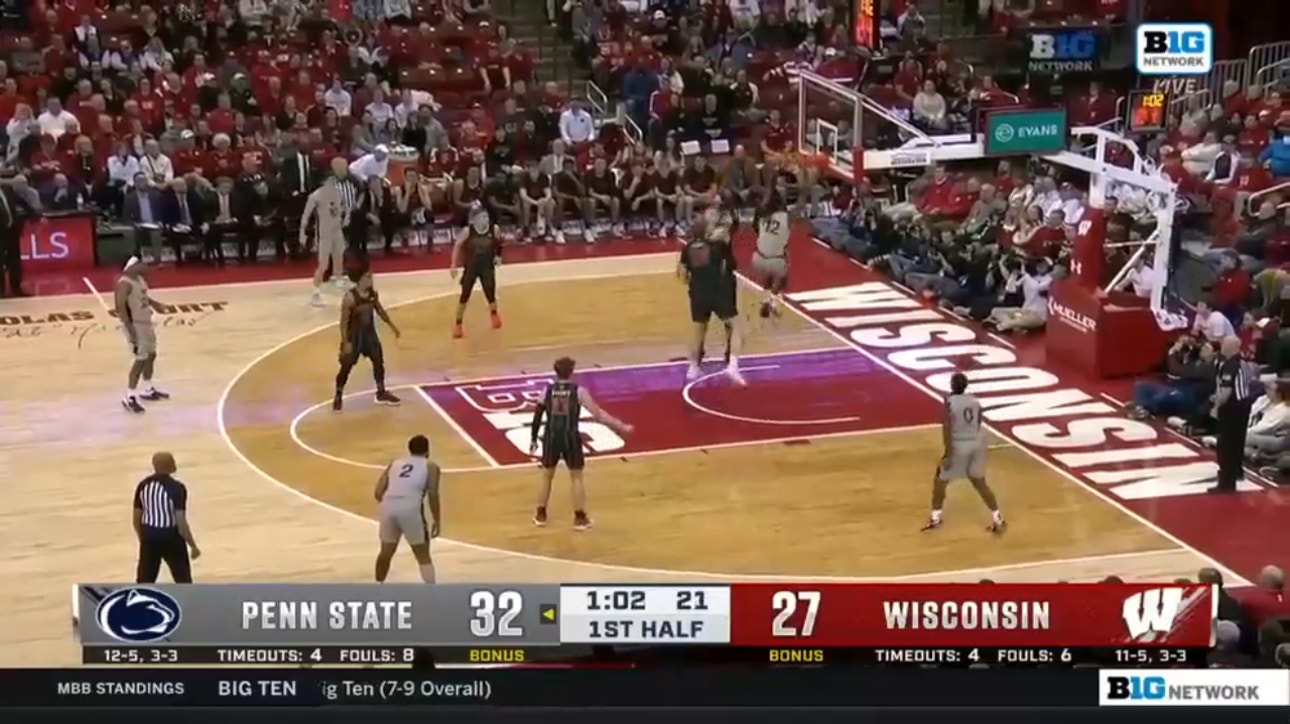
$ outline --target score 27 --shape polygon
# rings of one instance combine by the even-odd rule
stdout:
[[[772,636],[781,638],[808,637],[813,635],[821,604],[821,592],[808,590],[798,591],[781,590],[774,593],[771,602],[771,606],[774,613],[771,630]]]

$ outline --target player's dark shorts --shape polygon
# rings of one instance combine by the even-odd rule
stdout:
[[[348,358],[342,357],[341,362],[345,364],[355,364],[360,358],[365,357],[372,361],[383,360],[383,348],[375,330],[369,330],[362,334],[353,335],[350,340],[351,353]]]
[[[472,259],[465,267],[461,279],[462,289],[468,289],[478,284],[485,285],[495,282],[496,266],[492,258],[486,259]]]
[[[562,462],[571,470],[582,470],[585,466],[585,455],[580,439],[570,443],[558,440],[544,445],[542,455],[541,466],[546,469],[552,469]]]
[[[737,316],[736,294],[733,287],[724,286],[716,290],[690,293],[690,302],[691,318],[694,323],[707,323],[713,316],[722,321],[727,321]]]

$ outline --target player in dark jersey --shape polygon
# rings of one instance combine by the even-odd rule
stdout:
[[[621,191],[618,180],[603,157],[597,157],[593,163],[593,167],[584,177],[588,201],[588,214],[590,222],[594,222],[597,209],[603,208],[609,214],[610,226],[610,233],[619,237],[625,232],[621,220]]]
[[[674,234],[679,235],[683,234],[682,221],[688,218],[687,204],[688,200],[682,192],[680,173],[661,152],[656,154],[652,185],[655,191],[659,227],[658,234],[661,237]]]
[[[373,286],[372,274],[366,264],[349,270],[347,274],[354,287],[344,294],[341,307],[340,328],[341,345],[339,357],[340,367],[335,380],[335,391],[332,409],[338,412],[343,409],[344,390],[352,370],[361,356],[370,359],[377,390],[375,396],[376,403],[384,405],[397,405],[402,401],[385,388],[386,373],[382,346],[379,338],[375,321],[377,316],[389,327],[397,340],[401,333],[384,308]]]
[[[470,166],[464,178],[454,181],[451,193],[454,225],[458,227],[464,227],[469,223],[472,212],[481,201],[484,193],[484,185],[481,175],[481,169],[477,166]]]
[[[521,216],[518,193],[518,189],[511,175],[511,170],[508,168],[499,170],[485,186],[484,199],[491,220],[494,225],[511,224],[519,224]]]
[[[691,361],[686,378],[692,381],[701,376],[700,367],[704,353],[704,343],[711,317],[716,316],[728,330],[728,358],[726,362],[725,373],[732,381],[741,386],[746,384],[738,368],[738,356],[742,346],[742,332],[739,328],[739,318],[735,290],[735,262],[732,245],[719,239],[719,233],[707,227],[713,222],[705,219],[698,226],[681,252],[678,273],[688,282],[691,319],[694,325],[694,336],[691,348]]]
[[[489,307],[491,324],[495,330],[503,325],[497,309],[496,292],[496,266],[501,263],[501,246],[495,226],[491,223],[488,213],[481,205],[472,210],[469,224],[459,234],[453,249],[450,274],[453,279],[458,279],[458,265],[465,267],[461,279],[461,291],[457,308],[452,336],[456,339],[464,336],[463,320],[466,307],[477,282],[482,289]]]
[[[656,218],[655,206],[657,202],[653,186],[652,174],[647,174],[644,163],[638,161],[633,162],[630,173],[624,174],[621,183],[620,197],[623,205],[623,216],[632,220],[641,219],[645,225],[647,234],[653,232]]]
[[[737,265],[732,245],[734,233],[738,230],[737,210],[718,203],[710,207],[701,215],[692,231],[693,237],[706,237],[714,246],[717,251],[717,255],[726,259],[727,289],[730,305],[738,314],[738,288]],[[733,350],[734,324],[726,324],[724,328],[724,347],[723,360],[726,365],[730,364]],[[701,343],[698,356],[701,365],[706,353],[705,344]]]
[[[566,157],[552,179],[552,189],[554,197],[554,204],[552,208],[552,221],[554,228],[554,239],[558,245],[566,242],[563,232],[565,216],[573,216],[582,222],[584,239],[589,243],[593,242],[595,237],[592,231],[591,212],[583,179],[575,164],[574,159]]]
[[[547,523],[547,512],[555,469],[563,461],[570,473],[575,531],[586,531],[593,525],[586,512],[586,491],[584,478],[585,456],[580,423],[584,411],[593,420],[624,436],[631,433],[633,428],[605,412],[589,393],[571,380],[575,367],[575,361],[568,357],[562,357],[554,362],[555,380],[547,389],[541,401],[537,404],[531,426],[532,432],[530,454],[540,458],[542,480],[533,519],[535,525],[541,527]]]
[[[534,160],[530,160],[525,171],[518,180],[521,215],[521,234],[529,240],[536,241],[541,237],[554,238],[554,231],[551,227],[554,203],[551,178],[543,172],[538,162]]]

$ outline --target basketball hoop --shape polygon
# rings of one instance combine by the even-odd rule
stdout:
[[[905,115],[860,92],[805,69],[798,74],[797,147],[826,162],[822,172],[833,178],[860,184],[866,171],[925,168],[933,164],[986,158],[984,143],[973,134],[930,134],[912,125]],[[1090,177],[1089,204],[1099,209],[1113,186],[1126,185],[1140,193],[1146,211],[1156,221],[1156,230],[1139,247],[1108,287],[1121,282],[1140,258],[1151,258],[1153,268],[1169,271],[1174,216],[1180,201],[1175,184],[1146,156],[1134,141],[1105,127],[1075,126],[1068,131],[1072,137],[1093,137],[1096,143],[1083,154],[1064,150],[1040,156],[1046,161],[1087,173]],[[1162,326],[1170,319],[1168,307],[1174,306],[1164,298],[1164,283],[1154,289],[1150,303]],[[862,139],[878,130],[877,137],[891,139],[882,148],[865,148]],[[1130,163],[1126,166],[1115,162],[1110,150],[1121,145]]]

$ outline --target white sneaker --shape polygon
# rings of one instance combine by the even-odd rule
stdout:
[[[701,374],[701,369],[697,364],[691,363],[688,368],[686,377],[687,381],[693,381],[699,378]]]
[[[566,244],[566,239],[564,234],[562,230],[558,230],[554,232],[554,243],[561,245]]]
[[[311,296],[310,304],[314,307],[320,308],[325,306],[323,299],[319,291],[314,291]]]
[[[596,237],[594,232],[589,228],[584,230],[583,236],[586,243],[590,244],[596,242]]]
[[[737,367],[733,365],[730,365],[725,368],[725,374],[735,385],[742,387],[747,385],[746,381]]]
[[[667,235],[667,225],[660,225],[653,231],[652,235],[657,238],[664,239]]]

